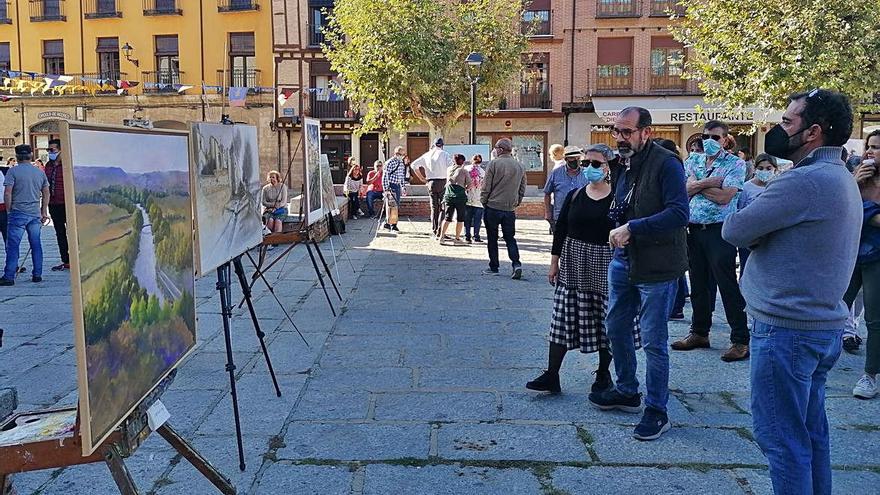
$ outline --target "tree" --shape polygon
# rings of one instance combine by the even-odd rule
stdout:
[[[360,109],[362,117],[361,133],[394,128],[402,132],[418,121],[425,121],[434,133],[448,131],[470,110],[470,85],[464,58],[474,50],[484,56],[478,95],[478,111],[496,108],[504,92],[518,76],[522,66],[521,55],[527,45],[527,38],[521,31],[523,4],[517,1],[500,0],[338,0],[325,30],[325,52],[333,70],[338,73],[342,93]]]
[[[686,64],[688,77],[698,79],[707,99],[732,110],[748,106],[768,108],[784,108],[789,94],[818,87],[837,90],[849,95],[857,112],[877,109],[874,93],[880,89],[880,37],[877,26],[877,13],[880,9],[880,0],[695,0],[687,3],[686,15],[671,27],[674,36],[694,51],[693,56]]]

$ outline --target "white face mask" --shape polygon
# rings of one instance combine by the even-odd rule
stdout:
[[[755,177],[762,182],[766,183],[770,181],[774,178],[776,174],[771,170],[759,170],[755,172]]]

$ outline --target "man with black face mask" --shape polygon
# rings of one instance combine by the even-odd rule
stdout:
[[[555,223],[560,213],[565,199],[570,191],[586,186],[588,182],[581,172],[581,164],[582,153],[581,149],[575,146],[565,146],[564,153],[565,166],[554,168],[547,180],[544,190],[545,219],[550,223],[550,234],[554,232]]]
[[[795,167],[776,177],[757,198],[746,207],[728,216],[721,231],[725,240],[739,247],[752,249],[740,284],[749,314],[756,319],[751,334],[751,408],[755,437],[768,459],[775,494],[832,493],[832,478],[828,424],[824,405],[827,374],[840,356],[842,333],[849,313],[843,298],[856,263],[862,220],[862,202],[858,188],[842,159],[844,145],[852,133],[853,113],[846,95],[819,89],[791,96],[781,122],[766,135],[765,148],[769,154],[793,161]]]
[[[617,227],[609,234],[609,243],[615,251],[608,270],[608,308],[605,325],[613,356],[617,378],[617,388],[589,395],[590,404],[600,409],[638,413],[641,409],[633,328],[635,317],[639,316],[642,343],[646,354],[646,395],[644,415],[632,435],[638,440],[655,440],[671,427],[667,414],[669,368],[668,345],[668,320],[678,280],[687,270],[686,233],[689,211],[684,172],[680,159],[651,140],[651,115],[645,108],[627,107],[617,116],[611,132],[617,143],[623,170],[618,178],[609,215]]]

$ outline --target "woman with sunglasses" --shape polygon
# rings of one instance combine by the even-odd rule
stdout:
[[[607,241],[613,226],[608,214],[613,199],[612,188],[612,166],[608,164],[616,158],[609,146],[598,144],[586,149],[586,159],[582,171],[588,182],[586,186],[575,189],[567,195],[557,221],[552,250],[552,259],[548,278],[550,284],[555,286],[553,311],[551,320],[548,368],[542,375],[526,384],[527,389],[557,393],[561,391],[559,371],[567,351],[577,349],[584,353],[599,352],[599,365],[592,391],[597,392],[613,388],[613,383],[609,369],[612,357],[604,326],[608,289],[607,271],[613,253]],[[641,347],[637,329],[635,335],[637,347]]]

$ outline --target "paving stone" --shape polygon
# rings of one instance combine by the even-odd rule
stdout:
[[[329,419],[367,419],[370,403],[370,394],[364,391],[342,390],[331,390],[327,391],[312,389],[310,384],[309,388],[300,400],[293,412],[293,419],[299,420],[310,419],[314,420]]]
[[[880,473],[869,471],[847,471],[833,470],[832,475],[832,495],[845,495],[861,493],[877,493],[876,489],[880,484]],[[772,483],[767,470],[741,469],[734,470],[736,475],[746,481],[752,495],[773,495]]]
[[[877,425],[880,418],[880,400],[872,400],[868,401],[856,399],[850,396],[848,397],[830,398],[826,398],[826,412],[830,424],[839,426],[854,425]]]
[[[256,436],[244,434],[243,441],[246,466],[246,471],[240,471],[236,440],[234,435],[214,436],[195,436],[190,439],[191,444],[217,469],[233,483],[239,493],[248,493],[263,462],[263,456],[269,449],[270,437]],[[181,459],[154,490],[157,495],[204,494],[217,493],[217,489],[185,459]]]
[[[563,394],[555,395],[529,391],[501,393],[502,401],[502,408],[501,419],[508,420],[564,421],[571,422],[627,424],[636,425],[640,420],[641,414],[631,414],[618,411],[600,411],[589,404],[588,397],[588,388],[585,386],[568,393],[563,388]],[[670,419],[674,424],[692,424],[695,420],[692,414],[671,394],[667,406]]]
[[[282,391],[282,397],[277,397],[269,374],[249,373],[242,376],[237,382],[237,392],[242,431],[249,434],[271,436],[280,432],[288,416],[293,405],[299,397],[300,391],[305,382],[305,376],[279,376],[279,386]],[[229,434],[234,432],[234,415],[231,394],[224,394],[222,399],[199,426],[197,433],[203,435]]]
[[[413,369],[404,367],[365,367],[363,368],[320,368],[312,373],[309,383],[311,389],[327,391],[352,390],[381,391],[386,390],[409,389],[413,388]]]
[[[880,429],[874,427],[870,429],[849,427],[845,429],[841,427],[830,428],[831,461],[834,466],[848,467],[855,466],[877,465],[880,458]]]
[[[590,461],[586,446],[578,437],[577,429],[573,426],[565,425],[550,426],[506,424],[484,424],[474,425],[453,424],[441,426],[438,432],[439,455],[445,459],[464,460],[529,460],[538,461],[551,459],[557,462],[575,461],[584,462]]]
[[[663,469],[643,467],[596,467],[585,468],[561,467],[554,469],[552,476],[552,486],[564,493],[584,493],[588,486],[589,493],[599,495],[628,495],[638,493],[654,493],[668,495],[682,495],[698,493],[702,495],[729,495],[745,493],[729,472],[718,470],[701,471],[676,468]]]
[[[338,368],[374,366],[396,366],[401,364],[401,349],[363,349],[356,351],[345,351],[327,350],[322,354],[320,362],[321,366],[328,368],[334,367]]]
[[[426,459],[429,453],[430,424],[388,424],[370,423],[350,424],[299,422],[293,422],[289,426],[284,439],[285,447],[280,448],[277,453],[278,459],[325,459],[348,460],[386,460],[410,458]]]
[[[523,390],[526,382],[533,379],[541,374],[543,370],[539,368],[519,368],[513,369],[495,368],[461,367],[426,367],[419,370],[419,386],[425,388],[446,388],[472,390],[486,390],[519,391]],[[572,386],[572,382],[566,382],[562,385],[567,388]],[[580,384],[584,383],[585,379]]]
[[[365,478],[364,495],[382,495],[390,493],[417,493],[421,495],[469,495],[477,493],[503,493],[507,495],[541,494],[541,485],[532,473],[519,469],[501,469],[449,466],[408,467],[383,465],[368,465],[366,469]]]
[[[222,392],[210,389],[194,390],[180,390],[171,388],[160,397],[163,403],[171,414],[169,422],[178,432],[184,435],[192,435],[212,409],[215,403],[220,399]]]
[[[677,464],[699,463],[720,464],[766,465],[766,461],[759,448],[754,442],[743,437],[736,431],[711,428],[695,428],[683,426],[674,427],[657,441],[649,442],[642,442],[632,438],[632,428],[622,426],[605,425],[600,430],[587,426],[595,441],[592,445],[601,462],[616,463]]]
[[[498,415],[498,406],[493,393],[475,392],[447,393],[441,392],[411,392],[405,393],[389,392],[376,394],[375,419],[382,420],[414,420],[437,421],[464,420],[495,420]]]
[[[347,466],[323,466],[297,465],[286,462],[277,462],[271,464],[257,483],[254,494],[259,495],[290,494],[303,495],[348,495],[351,491],[351,486],[353,474]]]

